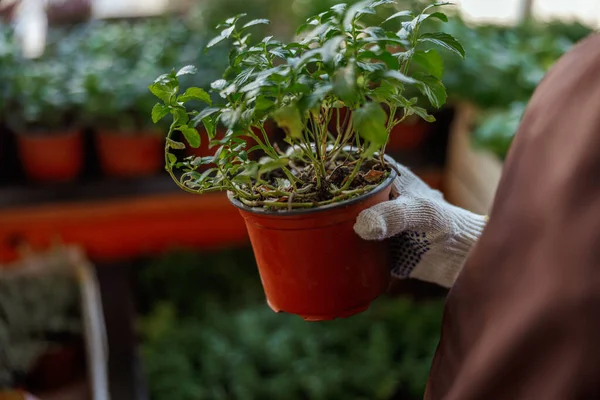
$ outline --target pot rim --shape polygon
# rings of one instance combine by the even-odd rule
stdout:
[[[241,202],[233,197],[233,193],[230,191],[227,192],[227,196],[230,202],[238,209],[251,213],[260,215],[277,216],[293,216],[306,214],[310,214],[327,211],[341,207],[349,206],[360,202],[369,197],[378,193],[388,187],[396,179],[398,174],[393,167],[388,177],[375,188],[368,192],[356,197],[339,202],[312,208],[288,210],[265,210],[264,208],[256,207],[250,207],[245,205]],[[390,163],[396,163],[389,155],[384,155],[385,159]]]

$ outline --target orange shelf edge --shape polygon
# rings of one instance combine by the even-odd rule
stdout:
[[[59,240],[64,243],[80,245],[94,261],[107,261],[157,253],[172,247],[187,246],[206,249],[248,242],[247,234],[244,222],[239,213],[229,202],[224,194],[192,195],[184,193],[114,200],[76,203],[65,203],[0,210],[0,262],[11,262],[19,256],[15,243],[27,243],[33,250],[46,248],[54,241]]]

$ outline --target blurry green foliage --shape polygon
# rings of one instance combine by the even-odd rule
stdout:
[[[65,28],[50,28],[46,51],[40,59],[26,60],[19,56],[10,28],[6,25],[0,26],[0,78],[4,78],[0,108],[5,118],[15,130],[39,129],[52,130],[72,126],[90,126],[124,130],[143,129],[153,125],[148,113],[154,103],[153,97],[147,88],[147,82],[162,73],[168,72],[174,67],[190,64],[200,65],[201,71],[185,83],[206,88],[216,78],[226,61],[226,52],[206,57],[203,51],[206,43],[205,36],[184,18],[175,15],[134,21],[94,21]]]
[[[475,129],[473,138],[475,145],[489,150],[501,158],[505,158],[514,136],[517,131],[527,103],[521,102],[514,102],[506,109],[497,109],[485,111],[479,118],[479,123]]]
[[[446,25],[448,31],[464,44],[467,56],[465,61],[458,62],[451,57],[443,55],[446,66],[444,81],[453,97],[467,100],[482,108],[505,107],[516,101],[527,101],[545,74],[558,58],[570,49],[577,41],[590,34],[592,30],[578,23],[553,22],[549,23],[531,22],[515,27],[488,25],[471,26],[457,18],[453,18]]]
[[[337,400],[418,399],[422,397],[432,358],[439,336],[443,306],[441,301],[416,304],[408,300],[383,298],[374,303],[370,311],[347,319],[318,323],[309,323],[296,316],[273,313],[266,305],[250,251],[220,253],[207,256],[188,253],[173,253],[148,266],[139,278],[146,297],[145,306],[150,312],[139,321],[143,339],[142,352],[145,372],[152,400],[286,399]]]
[[[451,97],[455,100],[467,101],[474,104],[483,111],[475,135],[475,143],[490,150],[503,159],[516,132],[525,106],[538,84],[555,62],[581,39],[591,34],[593,30],[577,22],[570,23],[557,21],[546,23],[531,21],[516,27],[489,25],[470,26],[459,19],[453,18],[446,25],[448,31],[463,43],[467,54],[466,59],[459,62],[443,54],[446,67],[443,80]]]

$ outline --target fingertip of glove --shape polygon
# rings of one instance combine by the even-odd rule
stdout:
[[[384,218],[379,214],[370,209],[367,209],[360,213],[354,226],[354,230],[362,239],[369,240],[382,240],[386,238],[387,228]]]

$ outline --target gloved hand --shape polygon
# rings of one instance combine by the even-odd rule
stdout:
[[[432,189],[404,166],[396,164],[401,175],[392,183],[391,201],[385,202],[363,211],[358,217],[354,228],[356,233],[366,240],[380,240],[389,239],[392,253],[392,276],[399,278],[413,278],[438,284],[445,287],[451,287],[463,266],[471,249],[481,234],[487,220],[485,216],[478,215],[450,204],[444,200],[443,196],[439,191]]]

